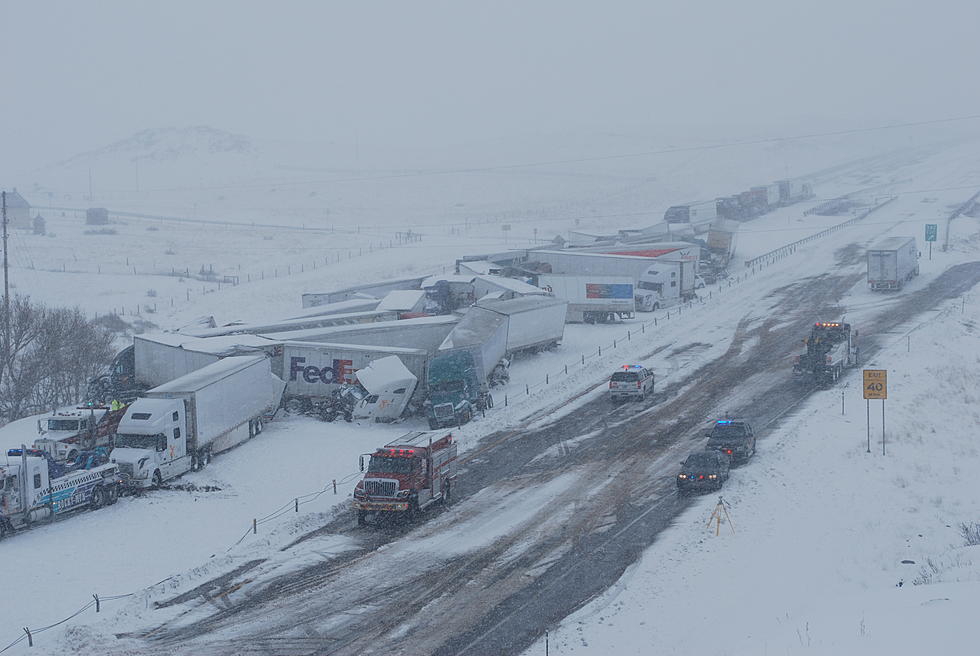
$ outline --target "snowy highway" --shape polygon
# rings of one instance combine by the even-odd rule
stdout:
[[[110,654],[268,653],[272,654],[441,653],[519,653],[566,616],[606,591],[697,499],[677,499],[672,484],[678,461],[703,445],[704,428],[715,418],[734,413],[771,429],[815,392],[790,384],[791,356],[812,321],[844,316],[861,330],[864,354],[872,356],[875,342],[915,316],[969,289],[977,280],[976,268],[949,269],[950,262],[922,263],[923,273],[903,294],[880,296],[866,290],[862,250],[883,235],[909,234],[938,210],[914,189],[957,185],[973,173],[955,157],[938,162],[882,158],[873,164],[891,173],[879,193],[899,195],[888,207],[761,269],[738,271],[732,285],[714,285],[707,297],[637,336],[638,322],[612,326],[569,326],[561,350],[513,362],[511,385],[495,393],[499,403],[485,418],[459,430],[464,468],[452,507],[435,511],[419,524],[356,528],[350,515],[335,507],[285,521],[272,535],[246,536],[243,546],[222,551],[261,510],[351,472],[358,454],[406,430],[403,426],[346,427],[293,419],[274,423],[263,437],[221,457],[207,472],[187,476],[188,490],[158,491],[91,516],[59,522],[16,537],[3,546],[17,559],[38,552],[50,560],[58,550],[51,537],[78,543],[120,521],[137,528],[105,549],[112,557],[94,561],[92,571],[73,570],[68,605],[98,582],[111,582],[116,593],[174,575],[168,583],[148,587],[95,618],[81,617],[55,640],[45,639],[39,650]],[[754,241],[741,249],[746,259],[842,221],[847,217],[798,217],[800,209],[788,208],[744,226]],[[604,387],[608,372],[625,362],[642,362],[657,373],[656,391],[645,403],[610,404]],[[620,345],[544,386],[542,377],[615,337]],[[868,188],[861,164],[837,173],[840,193]],[[31,619],[63,612],[39,597],[17,610]],[[973,191],[952,190],[941,195],[948,208]],[[732,474],[735,479],[755,476],[752,461]],[[167,545],[175,532],[189,535],[186,544]],[[311,455],[294,465],[287,448]],[[234,305],[241,291],[233,288],[223,302]],[[500,407],[500,395],[510,393],[510,407]],[[150,557],[145,562],[132,558],[133,549]],[[633,341],[622,342],[626,328],[633,330]],[[60,570],[37,572],[48,579]],[[345,503],[342,495],[322,501]],[[194,491],[213,484],[215,492]]]
[[[707,421],[731,412],[765,429],[814,391],[789,384],[788,359],[813,318],[860,315],[864,355],[873,356],[875,339],[948,298],[961,294],[980,280],[980,266],[955,267],[903,297],[902,304],[879,300],[854,304],[855,288],[862,287],[861,265],[849,245],[883,231],[882,225],[870,224],[831,238],[813,250],[823,255],[803,267],[798,259],[773,265],[774,275],[755,278],[738,290],[738,303],[704,308],[689,321],[699,325],[689,338],[659,346],[648,356],[668,371],[672,362],[698,352],[702,364],[662,386],[644,405],[614,406],[601,394],[537,428],[516,427],[487,437],[466,455],[456,504],[419,525],[352,528],[349,518],[338,519],[283,550],[297,552],[289,562],[254,561],[233,576],[204,584],[171,600],[160,598],[146,628],[128,632],[100,648],[110,653],[213,653],[328,654],[392,653],[481,654],[520,653],[549,627],[612,585],[691,501],[677,498],[672,485],[677,461],[699,445]],[[343,536],[346,549],[318,554],[321,543],[334,544]],[[822,260],[835,262],[829,271],[820,272]],[[711,339],[694,340],[711,327]]]

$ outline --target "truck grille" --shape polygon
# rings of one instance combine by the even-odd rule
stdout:
[[[454,409],[452,404],[440,404],[433,407],[433,412],[436,417],[441,418],[449,418],[453,417],[454,413]]]
[[[117,463],[120,473],[130,478],[134,477],[134,465],[131,463]]]
[[[390,480],[365,480],[364,485],[365,493],[370,496],[390,497],[394,497],[398,490],[398,482]]]

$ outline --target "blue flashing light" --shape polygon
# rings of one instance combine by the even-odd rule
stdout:
[[[722,425],[726,425],[731,423],[731,421],[729,420],[719,420],[718,419],[717,424]]]
[[[624,370],[633,369],[637,369],[642,368],[642,365],[632,364],[634,365],[622,365],[622,366]]]

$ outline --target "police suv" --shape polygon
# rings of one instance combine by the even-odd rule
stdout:
[[[623,365],[622,370],[613,373],[609,383],[610,396],[613,401],[624,400],[634,398],[642,401],[648,393],[652,393],[654,386],[654,373],[641,365]]]

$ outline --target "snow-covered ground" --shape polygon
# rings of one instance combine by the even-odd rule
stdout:
[[[968,545],[960,527],[980,527],[980,505],[974,473],[980,468],[980,450],[975,442],[980,360],[980,304],[975,290],[906,325],[866,367],[889,370],[883,448],[881,402],[871,401],[869,454],[866,403],[862,398],[860,371],[847,376],[842,387],[816,394],[759,443],[759,454],[746,466],[736,470],[723,493],[731,523],[708,525],[719,498],[706,495],[679,519],[611,589],[554,628],[548,637],[552,654],[682,654],[694,651],[717,654],[910,654],[972,651],[971,623],[980,600],[980,545]],[[976,219],[954,221],[954,252],[922,263],[924,272],[941,262],[977,260],[980,235]],[[858,288],[844,302],[860,312],[889,301]],[[529,656],[545,653],[543,639],[525,653]]]
[[[922,463],[911,435],[895,431],[895,448],[885,460],[868,460],[857,442],[848,447],[842,437],[814,440],[790,439],[805,432],[863,436],[860,402],[851,398],[844,418],[830,417],[840,397],[823,393],[764,442],[757,461],[737,472],[727,493],[738,533],[726,543],[701,531],[710,498],[684,517],[692,520],[667,534],[611,593],[556,630],[564,648],[582,649],[578,627],[594,652],[672,648],[705,633],[706,619],[719,628],[753,604],[740,601],[763,574],[759,568],[786,561],[786,575],[771,580],[791,581],[790,573],[806,571],[799,585],[785,587],[781,621],[760,628],[763,642],[749,642],[729,653],[754,653],[786,636],[777,632],[809,621],[808,592],[825,584],[824,598],[856,581],[857,592],[881,594],[881,582],[901,572],[909,584],[925,556],[954,557],[941,548],[955,543],[955,526],[977,508],[945,491],[968,487],[967,475],[943,483],[942,492],[933,492],[944,471],[939,459],[922,472],[914,464],[889,469],[881,463]],[[260,438],[216,459],[208,470],[181,479],[198,490],[159,491],[18,535],[2,545],[11,563],[44,563],[40,567],[8,568],[0,610],[0,648],[24,626],[46,625],[72,613],[95,593],[104,596],[137,591],[168,577],[176,578],[138,598],[148,600],[165,590],[183,589],[282,545],[329,518],[353,487],[358,455],[419,424],[385,426],[291,420],[274,422]],[[299,307],[299,294],[371,280],[441,270],[462,254],[504,248],[498,224],[438,230],[420,243],[344,255],[365,241],[355,233],[269,230],[214,226],[203,235],[171,223],[135,220],[113,226],[118,235],[87,235],[71,216],[48,219],[55,237],[17,236],[37,260],[17,267],[19,289],[52,303],[78,302],[93,313],[156,302],[156,313],[142,316],[169,329],[208,313],[223,321],[281,316]],[[980,161],[966,145],[870,165],[827,178],[818,192],[824,197],[875,187],[873,195],[901,194],[893,204],[857,225],[749,277],[728,285],[709,287],[706,301],[649,327],[650,315],[616,326],[568,326],[561,349],[513,363],[511,385],[495,392],[497,404],[489,416],[460,430],[462,449],[473,449],[489,432],[543,419],[545,409],[568,408],[604,391],[593,387],[624,361],[644,361],[656,370],[659,386],[724,353],[733,326],[750,310],[764,317],[772,289],[827,270],[840,244],[867,244],[884,234],[921,234],[923,223],[936,222],[974,191],[957,188],[979,178]],[[894,394],[925,395],[939,383],[933,379],[955,365],[967,372],[976,350],[963,323],[949,312],[914,332],[916,347],[904,363],[909,378],[893,378]],[[739,257],[750,258],[848,218],[803,216],[808,204],[783,209],[745,225],[738,245]],[[918,565],[897,567],[887,560],[891,542],[874,543],[865,534],[869,525],[891,541],[911,525],[896,519],[938,514],[948,508],[947,534],[924,524],[917,534],[938,536],[913,558]],[[166,268],[165,250],[188,251],[202,264],[214,263],[216,271],[259,277],[233,288],[139,271]],[[977,257],[976,221],[965,218],[954,223],[954,250],[921,262],[923,275],[910,288],[920,288],[954,262]],[[873,296],[858,283],[847,302],[855,322],[898,297]],[[0,430],[0,446],[14,446],[34,435],[33,421],[27,419]],[[923,416],[895,397],[889,426],[917,426]],[[945,402],[966,408],[977,378],[959,378],[962,394],[951,389]],[[716,172],[696,193],[713,196],[739,176]],[[846,567],[809,574],[833,549],[848,555]],[[657,346],[697,342],[710,346],[681,353],[649,356]],[[617,594],[637,594],[621,607],[647,609],[643,617],[614,612]],[[68,253],[74,253],[89,273],[66,277]],[[962,434],[977,423],[973,408],[954,428]],[[282,508],[286,509],[249,535],[250,522]],[[936,452],[956,452],[965,472],[969,454],[950,443]],[[690,610],[713,598],[720,604],[711,615]],[[326,489],[294,513],[292,499]],[[867,548],[856,555],[850,543],[825,541],[847,535]],[[327,257],[325,266],[312,271],[312,253]],[[709,585],[741,584],[715,596]],[[960,350],[944,347],[939,338],[961,340]],[[679,640],[648,641],[670,629]],[[821,510],[818,504],[852,504],[845,510]],[[663,583],[667,557],[675,588]],[[901,360],[896,357],[881,365],[898,373]],[[867,499],[868,514],[859,515],[855,499]],[[922,449],[956,435],[948,429]],[[317,547],[328,551],[346,548],[341,541]],[[91,610],[71,624],[95,622]],[[310,260],[298,274],[292,267],[305,258]],[[718,641],[716,651],[741,643]],[[120,248],[105,249],[105,240],[117,240]],[[51,650],[57,642],[45,635],[43,645]],[[816,647],[818,636],[811,627],[809,640]],[[883,487],[864,495],[875,480]],[[943,418],[958,416],[948,405]],[[839,530],[841,516],[852,528]],[[503,518],[505,528],[520,519]]]

